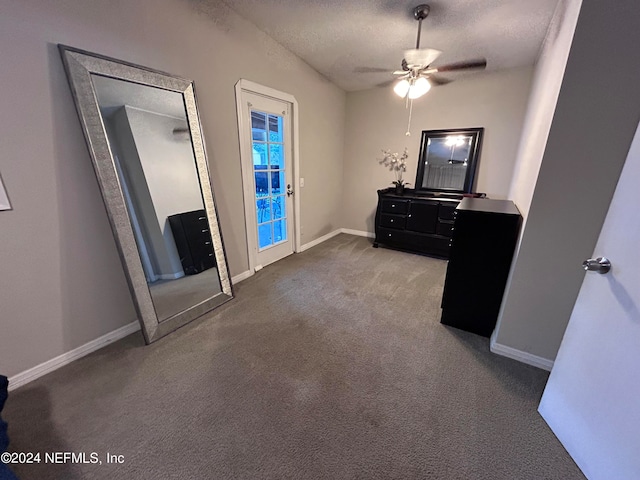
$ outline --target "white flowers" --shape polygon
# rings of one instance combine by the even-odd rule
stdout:
[[[391,183],[398,185],[404,185],[403,174],[406,170],[406,161],[408,158],[408,149],[405,147],[404,151],[401,156],[399,153],[393,153],[389,150],[382,150],[383,158],[378,160],[380,164],[385,166],[395,173],[396,180]]]

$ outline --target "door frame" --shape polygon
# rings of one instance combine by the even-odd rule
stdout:
[[[246,124],[244,112],[244,106],[249,101],[244,98],[245,93],[262,96],[289,104],[291,109],[291,137],[292,147],[290,163],[292,170],[294,196],[293,223],[294,228],[293,245],[293,253],[301,252],[300,213],[300,189],[299,146],[299,114],[298,103],[295,96],[245,79],[240,79],[235,85],[236,103],[243,189],[243,198],[245,214],[245,228],[247,239],[247,249],[249,265],[249,270],[252,274],[261,269],[264,265],[257,265],[257,258],[258,247],[257,238],[257,230],[254,220],[254,210],[253,169],[247,166],[253,166],[253,159],[249,142],[251,126]]]

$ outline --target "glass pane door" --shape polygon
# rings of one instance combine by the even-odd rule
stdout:
[[[253,168],[255,192],[257,229],[259,251],[263,250],[287,240],[287,218],[286,203],[287,185],[286,185],[283,125],[283,117],[279,115],[252,110],[251,115]]]

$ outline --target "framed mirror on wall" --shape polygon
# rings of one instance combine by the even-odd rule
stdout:
[[[420,191],[455,193],[472,193],[475,175],[478,163],[484,128],[469,128],[467,129],[433,130],[423,130],[422,135],[415,188]]]
[[[84,133],[145,340],[150,343],[233,298],[231,282],[210,179],[205,149],[192,81],[125,62],[61,45],[59,47]]]

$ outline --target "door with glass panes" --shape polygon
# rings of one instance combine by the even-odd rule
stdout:
[[[293,253],[293,178],[291,164],[291,134],[290,103],[255,95],[248,95],[247,110],[251,134],[251,154],[253,162],[253,187],[252,192],[255,217],[255,239],[257,246],[256,265],[264,266]]]

